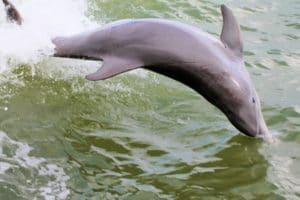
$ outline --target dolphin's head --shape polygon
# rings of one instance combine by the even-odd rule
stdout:
[[[226,105],[224,104],[219,107],[223,111],[234,126],[245,134],[249,136],[262,138],[269,142],[272,142],[272,137],[267,127],[261,111],[261,106],[260,101],[249,75],[244,65],[243,56],[243,41],[239,25],[231,9],[222,4],[221,8],[223,19],[223,26],[220,38],[224,45],[224,50],[227,54],[227,60],[231,61],[228,68],[232,69],[232,76],[227,79],[227,83],[230,87],[227,88],[230,95],[229,97],[222,97]]]
[[[261,105],[260,100],[256,92],[255,88],[251,85],[251,81],[249,80],[245,82],[244,87],[240,86],[239,91],[235,91],[235,97],[230,96],[231,102],[227,102],[226,110],[224,112],[233,125],[239,130],[243,133],[248,136],[254,137],[261,138],[268,142],[273,142],[272,135],[268,129],[261,111]]]

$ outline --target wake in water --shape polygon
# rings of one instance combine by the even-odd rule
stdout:
[[[32,63],[32,64],[42,61],[45,55],[51,55],[53,50],[53,46],[50,39],[58,35],[68,35],[94,27],[96,24],[86,16],[87,8],[87,2],[84,0],[79,0],[75,1],[71,0],[41,0],[37,1],[33,0],[13,0],[12,2],[18,9],[21,14],[24,21],[23,22],[22,26],[12,23],[7,23],[5,12],[1,12],[0,19],[0,72],[3,72],[11,67],[21,63]],[[3,4],[0,5],[0,11],[5,9]]]

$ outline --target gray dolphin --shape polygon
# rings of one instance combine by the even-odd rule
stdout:
[[[2,0],[3,3],[5,7],[6,11],[7,19],[12,22],[16,22],[19,25],[21,25],[23,21],[23,20],[17,9],[15,7],[10,1],[6,0]]]
[[[232,12],[228,7],[222,4],[221,9],[223,17],[223,27],[221,35],[221,41],[196,27],[175,21],[160,19],[146,19],[124,20],[111,23],[95,30],[68,37],[57,37],[52,40],[56,47],[54,56],[59,57],[69,57],[102,60],[103,64],[99,70],[86,76],[89,81],[104,80],[122,73],[138,68],[144,68],[167,76],[179,81],[195,90],[223,112],[234,126],[243,133],[250,136],[263,138],[268,141],[272,141],[272,136],[269,131],[264,120],[261,110],[260,101],[249,75],[244,65],[243,56],[243,44],[239,25]]]

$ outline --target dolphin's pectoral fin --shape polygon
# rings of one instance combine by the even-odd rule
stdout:
[[[243,44],[242,37],[239,24],[238,23],[233,13],[229,8],[224,5],[221,5],[221,9],[223,18],[223,26],[221,36],[221,40],[224,44],[227,47],[233,51],[237,56],[242,57],[243,49]]]
[[[111,57],[107,58],[104,58],[103,64],[101,68],[99,69],[94,73],[90,74],[86,76],[86,79],[93,81],[102,80],[104,80],[122,73],[135,69],[139,67],[143,66],[143,63],[139,61],[125,58],[117,57]]]

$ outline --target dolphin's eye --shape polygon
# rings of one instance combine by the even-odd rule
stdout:
[[[256,102],[254,97],[253,99],[252,97],[252,102],[255,103]]]

